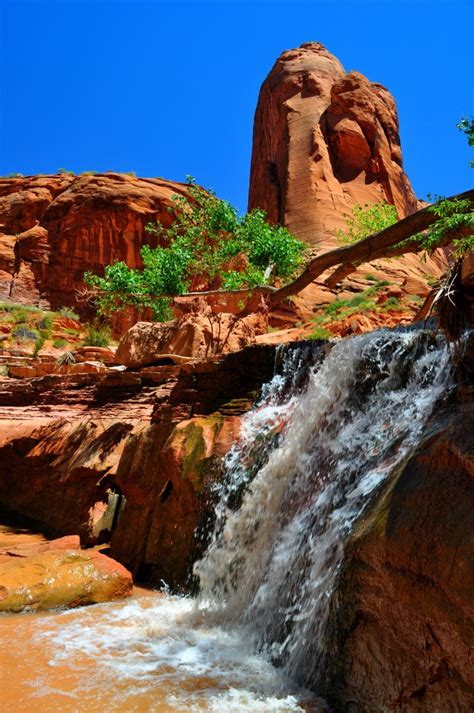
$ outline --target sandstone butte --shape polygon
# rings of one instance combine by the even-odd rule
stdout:
[[[343,229],[354,205],[372,204],[384,201],[394,205],[400,219],[414,212],[420,207],[403,167],[398,118],[395,100],[388,90],[380,84],[371,82],[357,71],[346,72],[339,60],[320,43],[311,42],[281,53],[261,88],[255,116],[249,194],[249,209],[260,208],[265,210],[271,222],[284,225],[299,238],[323,252],[337,246],[337,229]],[[446,264],[444,255],[440,251],[425,263],[416,255],[408,255],[394,261],[378,261],[373,265],[365,265],[355,273],[356,281],[365,273],[375,271],[387,279],[406,284],[412,279],[439,276]],[[310,287],[302,294],[310,302],[317,298],[318,292]]]

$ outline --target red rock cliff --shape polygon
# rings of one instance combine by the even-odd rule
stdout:
[[[417,210],[417,201],[403,168],[396,105],[392,95],[381,84],[373,83],[357,72],[346,73],[340,62],[319,43],[304,43],[299,48],[286,51],[279,57],[261,88],[255,117],[249,200],[249,209],[259,207],[266,210],[271,221],[283,224],[299,237],[310,244],[321,244],[327,249],[335,245],[335,230],[345,226],[345,219],[354,204],[374,203],[384,200],[395,205],[400,218]]]
[[[159,220],[166,225],[171,223],[172,217],[168,210],[172,205],[172,194],[186,194],[186,185],[160,179],[144,179],[122,174],[107,173],[94,175],[73,176],[69,175],[0,179],[0,298],[10,298],[16,302],[38,303],[42,306],[55,308],[65,305],[76,305],[75,290],[83,285],[82,278],[85,271],[100,272],[104,266],[118,260],[124,260],[130,267],[141,266],[140,249],[144,243],[156,244],[156,239],[143,232],[147,222]]]

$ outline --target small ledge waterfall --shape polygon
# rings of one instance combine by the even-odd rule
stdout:
[[[442,340],[425,331],[382,331],[324,345],[310,344],[285,349],[279,354],[281,363],[273,380],[264,388],[261,400],[244,421],[240,439],[226,459],[226,480],[218,485],[217,521],[206,555],[194,566],[200,582],[199,608],[208,621],[227,627],[241,626],[245,637],[257,649],[265,652],[295,681],[316,691],[323,689],[332,654],[334,621],[337,614],[337,584],[349,535],[375,495],[411,455],[437,402],[450,388],[452,377],[449,351]]]

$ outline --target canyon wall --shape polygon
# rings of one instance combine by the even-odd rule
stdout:
[[[186,185],[160,179],[144,179],[124,174],[107,173],[94,175],[63,175],[0,179],[0,298],[54,309],[66,305],[78,306],[76,290],[84,286],[83,275],[85,271],[101,273],[106,265],[119,260],[125,261],[129,267],[141,267],[140,251],[143,244],[156,245],[156,237],[145,233],[145,224],[158,220],[167,226],[172,222],[173,194],[187,195]]]
[[[228,356],[176,365],[167,362],[132,370],[101,373],[55,374],[34,378],[0,380],[0,504],[37,521],[52,535],[80,534],[83,545],[109,541],[112,534],[111,554],[141,579],[157,583],[162,579],[174,587],[184,586],[192,562],[202,545],[195,537],[196,527],[212,513],[208,487],[218,475],[221,459],[238,436],[241,415],[249,409],[260,387],[273,373],[275,347],[253,346]]]

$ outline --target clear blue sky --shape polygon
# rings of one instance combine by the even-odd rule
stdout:
[[[320,41],[341,60],[347,70],[356,69],[388,87],[398,102],[405,168],[420,198],[431,192],[447,195],[469,188],[473,184],[474,170],[467,167],[470,156],[465,137],[454,127],[461,116],[474,113],[473,88],[473,14],[471,1],[337,0],[302,2],[298,0],[143,1],[139,0],[1,0],[0,5],[2,61],[0,173],[54,173],[57,169],[134,171],[139,175],[183,180],[187,173],[245,211],[247,198],[253,117],[260,85],[280,52],[306,41]]]

